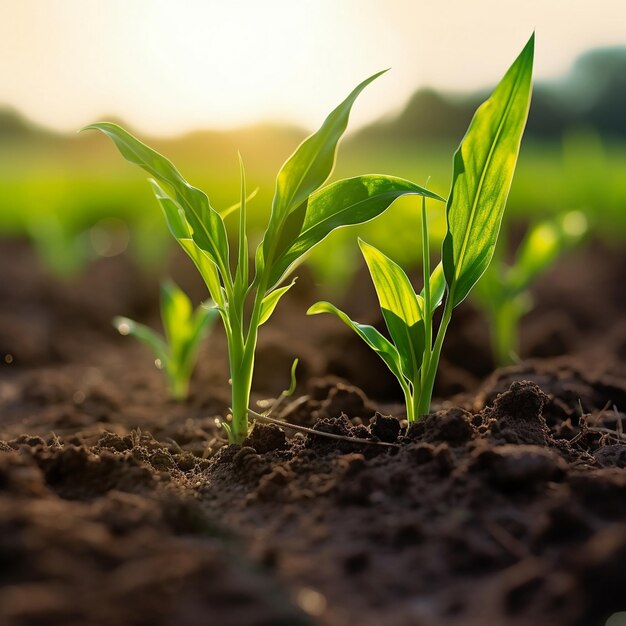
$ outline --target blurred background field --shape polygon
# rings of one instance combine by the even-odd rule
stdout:
[[[160,271],[174,244],[167,235],[163,219],[142,172],[123,161],[109,143],[96,133],[59,133],[31,123],[12,108],[0,109],[0,236],[30,237],[48,267],[56,274],[70,276],[95,257],[112,256],[128,250],[144,268]],[[562,78],[538,83],[507,211],[507,221],[521,224],[572,209],[584,211],[593,230],[610,245],[621,245],[626,229],[626,48],[597,49],[583,55]],[[476,107],[488,92],[449,93],[422,88],[417,91],[402,110],[351,132],[341,146],[334,178],[367,173],[395,174],[428,185],[445,197],[450,185],[452,156]],[[308,132],[298,127],[273,123],[234,130],[197,131],[176,137],[139,136],[171,159],[190,182],[206,191],[215,209],[223,210],[238,200],[237,150],[241,151],[247,168],[249,189],[260,189],[250,206],[251,237],[259,238],[271,205],[276,171]],[[380,219],[359,228],[359,234],[402,263],[415,264],[419,257],[418,200],[408,198],[397,203]],[[359,264],[354,229],[346,229],[335,234],[314,252],[309,261],[320,281],[338,286]],[[443,207],[431,203],[432,234],[439,238],[443,231]],[[336,102],[345,95],[338,92]]]

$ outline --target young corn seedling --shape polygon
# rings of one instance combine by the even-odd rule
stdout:
[[[54,276],[62,280],[70,279],[78,275],[88,264],[92,257],[88,241],[87,232],[72,232],[66,223],[53,214],[43,213],[27,221],[27,228],[30,239],[43,265]]]
[[[190,300],[183,291],[170,281],[161,284],[160,310],[162,322],[165,333],[164,337],[148,327],[125,317],[114,317],[113,324],[122,335],[131,335],[150,347],[155,354],[157,366],[165,371],[167,378],[170,395],[178,401],[187,398],[190,379],[197,361],[199,346],[210,330],[219,312],[202,304],[194,310]]]
[[[333,313],[351,328],[380,356],[399,382],[405,396],[407,417],[411,423],[429,412],[434,383],[444,339],[454,308],[462,302],[489,265],[494,251],[529,109],[534,48],[534,34],[487,101],[479,107],[454,157],[452,186],[446,207],[447,229],[442,248],[442,261],[430,272],[429,240],[425,198],[423,198],[421,214],[424,286],[420,294],[416,293],[403,269],[377,249],[363,241],[359,243],[374,284],[384,319],[391,341],[373,327],[359,324],[328,302],[318,302],[309,309],[308,314]],[[434,327],[434,312],[444,301],[443,312],[436,335]]]
[[[381,214],[400,196],[414,194],[440,199],[437,195],[407,180],[384,175],[367,175],[341,180],[323,187],[332,172],[338,143],[346,128],[351,108],[357,97],[381,72],[362,82],[327,118],[319,130],[307,138],[288,159],[278,173],[269,221],[261,242],[256,250],[254,276],[249,275],[249,250],[246,221],[246,186],[244,169],[242,164],[237,247],[232,268],[229,253],[229,242],[223,217],[211,205],[207,196],[187,182],[172,163],[119,127],[110,123],[100,123],[87,127],[99,130],[110,137],[127,160],[142,167],[151,175],[152,188],[162,208],[171,232],[192,259],[203,278],[222,320],[227,339],[232,389],[232,422],[224,423],[231,442],[241,443],[248,433],[248,411],[259,327],[269,319],[280,299],[292,285],[282,283],[302,257],[336,228],[365,222]]]
[[[485,313],[489,321],[492,351],[495,363],[499,366],[506,366],[519,361],[519,324],[522,317],[532,310],[533,304],[530,287],[535,279],[552,265],[561,254],[578,243],[587,232],[587,220],[581,211],[572,211],[562,215],[539,222],[531,227],[518,249],[514,263],[510,267],[498,254],[477,285],[474,295],[474,300]]]

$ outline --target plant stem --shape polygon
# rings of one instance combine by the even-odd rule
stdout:
[[[171,397],[177,401],[183,400],[188,396],[189,378],[184,375],[174,373],[169,376],[169,388]]]
[[[435,380],[442,348],[447,328],[451,320],[452,314],[451,297],[447,297],[444,312],[444,313],[439,327],[426,374],[422,386],[419,404],[416,417],[418,419],[429,412]]]
[[[425,393],[432,352],[432,312],[430,282],[430,265],[428,224],[426,210],[426,200],[422,196],[421,226],[422,236],[422,260],[424,291],[424,309],[423,313],[424,327],[424,351],[422,363],[419,374],[419,393],[414,395],[417,397],[417,405],[415,408],[414,418],[419,419],[422,413],[421,408],[423,401],[422,399]]]
[[[402,388],[404,394],[406,410],[407,414],[407,421],[411,423],[415,421],[415,397],[411,390],[409,385],[404,378],[400,378],[399,381]]]
[[[254,369],[256,347],[258,336],[259,321],[261,316],[262,303],[266,289],[266,280],[262,279],[255,293],[255,297],[247,333],[244,331],[242,319],[243,315],[243,303],[232,321],[237,322],[236,330],[228,335],[229,353],[231,368],[232,402],[232,424],[229,439],[231,443],[241,444],[248,434],[248,413]]]
[[[236,365],[236,369],[231,369],[232,401],[232,416],[233,416],[229,439],[231,443],[241,444],[248,434],[248,411],[254,365],[254,351],[251,351],[252,358],[249,357],[249,352],[245,350],[241,353],[241,357]]]

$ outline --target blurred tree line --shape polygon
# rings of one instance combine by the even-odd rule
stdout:
[[[535,86],[526,135],[545,140],[560,139],[571,128],[583,128],[595,131],[604,138],[622,140],[626,139],[626,47],[593,50],[580,57],[565,78],[549,82],[539,82]],[[488,96],[488,91],[456,96],[441,93],[431,89],[420,89],[415,93],[401,113],[395,118],[379,122],[363,130],[360,134],[362,139],[397,139],[416,138],[432,139],[445,138],[456,139],[464,133],[475,109]]]
[[[545,140],[559,139],[571,128],[585,128],[596,132],[603,138],[621,140],[626,139],[626,47],[614,47],[589,51],[577,60],[568,74],[560,80],[536,83],[526,135]],[[424,87],[416,92],[399,115],[379,121],[361,130],[358,134],[359,140],[394,141],[408,139],[458,139],[465,131],[475,109],[486,97],[489,91],[458,95],[446,94]],[[54,138],[54,133],[26,122],[14,109],[0,109],[0,137],[5,139]],[[272,127],[275,134],[279,129]]]

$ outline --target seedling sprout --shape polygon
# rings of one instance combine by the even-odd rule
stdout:
[[[430,272],[429,240],[425,196],[422,200],[421,220],[424,287],[420,294],[416,293],[403,269],[380,251],[363,241],[359,243],[375,287],[390,340],[374,328],[354,322],[344,313],[328,302],[318,302],[309,309],[308,314],[333,313],[357,333],[382,359],[400,383],[405,398],[407,418],[411,423],[430,411],[434,383],[446,331],[451,320],[453,309],[463,301],[487,268],[493,255],[529,109],[534,49],[534,34],[488,100],[479,107],[454,157],[453,181],[446,207],[447,230],[442,249],[442,261]],[[436,336],[434,332],[434,312],[444,302],[443,312]]]
[[[250,277],[245,170],[240,160],[240,199],[235,268],[231,267],[228,236],[222,215],[212,207],[207,196],[187,182],[172,163],[115,124],[100,123],[87,127],[101,131],[110,137],[127,160],[145,169],[151,176],[151,185],[164,213],[171,232],[192,259],[203,278],[222,320],[227,338],[232,389],[232,422],[226,425],[231,443],[241,443],[248,434],[248,412],[259,327],[269,319],[280,299],[294,283],[283,283],[301,258],[336,228],[366,222],[381,214],[400,196],[414,194],[441,200],[439,196],[407,180],[385,175],[367,175],[341,180],[323,187],[333,170],[338,143],[346,128],[352,106],[363,89],[379,76],[381,72],[362,82],[327,118],[319,130],[307,138],[284,164],[278,173],[268,226],[256,251],[254,275]]]
[[[488,318],[491,337],[491,348],[496,365],[503,367],[519,361],[519,324],[522,317],[532,310],[533,304],[530,288],[535,279],[552,265],[563,252],[579,243],[587,230],[587,219],[582,211],[571,211],[563,215],[541,221],[532,225],[519,247],[513,263],[510,267],[498,253],[477,285],[474,298]]]
[[[216,310],[205,305],[201,305],[194,310],[188,296],[170,280],[161,284],[161,318],[166,336],[160,335],[152,329],[129,318],[120,316],[114,318],[113,324],[122,335],[131,335],[151,348],[154,353],[156,366],[164,370],[167,378],[170,395],[177,400],[185,399],[188,394],[189,382],[196,364],[200,345],[209,332],[218,314]]]

